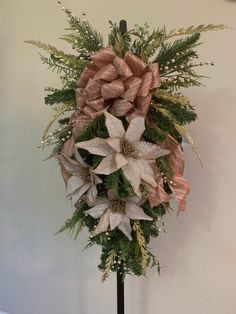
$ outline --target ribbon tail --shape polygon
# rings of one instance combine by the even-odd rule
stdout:
[[[178,215],[180,212],[181,211],[185,211],[186,208],[187,196],[190,190],[189,185],[186,179],[181,174],[177,174],[173,176],[172,177],[169,181],[169,186],[173,193],[175,197],[179,204]]]

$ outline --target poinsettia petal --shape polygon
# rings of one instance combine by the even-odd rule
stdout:
[[[120,168],[121,166],[118,165],[116,161],[116,154],[112,154],[104,158],[100,163],[96,169],[94,169],[94,173],[99,174],[109,175],[110,174],[114,172]]]
[[[119,225],[123,218],[123,215],[121,213],[115,212],[110,211],[109,219],[110,225],[110,229],[112,230],[114,229]]]
[[[145,199],[142,195],[140,196],[133,195],[135,196],[130,196],[124,199],[126,201],[130,201],[135,203],[139,206],[143,204],[146,200]]]
[[[130,223],[130,221],[128,217],[124,216],[122,221],[121,222],[118,226],[118,229],[122,231],[127,237],[131,242],[132,240],[131,233],[132,229]]]
[[[110,136],[111,137],[118,137],[122,138],[124,135],[125,134],[125,130],[121,120],[117,118],[111,114],[107,112],[105,112],[105,119],[106,117],[105,123]]]
[[[58,158],[67,172],[70,174],[80,173],[80,172],[84,170],[84,168],[78,163],[79,162],[70,158],[65,155],[62,154],[58,156]]]
[[[137,142],[141,137],[145,129],[144,117],[137,116],[133,118],[132,118],[130,122],[127,130],[124,137],[128,142]]]
[[[128,162],[127,158],[125,158],[123,154],[119,153],[116,153],[116,161],[118,168],[120,168],[128,164]]]
[[[155,179],[153,170],[152,166],[148,160],[142,159],[137,159],[136,161],[139,167],[140,171],[140,176],[142,180],[150,184],[154,187],[158,186],[157,185],[157,183]]]
[[[103,215],[102,215],[98,224],[93,232],[93,236],[95,236],[99,234],[108,230],[109,226],[109,210],[106,210]]]
[[[90,166],[82,159],[82,158],[77,149],[75,149],[74,153],[76,160],[85,168]]]
[[[74,175],[72,176],[71,176],[67,182],[66,191],[67,196],[70,196],[71,195],[77,190],[85,183],[83,179],[81,177]]]
[[[93,179],[91,180],[95,183],[93,184],[97,184],[95,185],[102,183],[102,180],[99,176],[95,175],[92,171],[91,174]]]
[[[130,183],[136,195],[141,195],[139,188],[141,181],[140,174],[140,170],[138,165],[137,164],[135,159],[129,158],[128,159],[128,164],[122,167],[123,174]]]
[[[86,183],[84,184],[70,196],[72,203],[73,207],[75,205],[78,200],[80,200],[81,196],[86,193],[86,192],[89,188],[90,187],[90,183]]]
[[[86,214],[90,214],[89,215],[96,219],[100,217],[101,217],[104,212],[109,206],[110,203],[108,202],[101,202],[100,204],[96,205],[93,207],[83,212]]]
[[[149,220],[149,221],[153,220],[153,218],[145,214],[145,213],[142,208],[133,202],[131,202],[127,201],[126,204],[125,210],[125,214],[131,219],[138,220]]]
[[[101,156],[107,156],[112,154],[114,150],[112,149],[110,145],[109,146],[105,140],[105,139],[97,137],[87,141],[81,142],[76,143],[76,147],[79,148],[84,149],[88,151],[93,154]]]
[[[170,150],[161,148],[160,146],[146,142],[142,141],[138,141],[138,142],[135,147],[135,156],[150,160],[154,160],[162,156],[166,155],[170,153]]]
[[[92,203],[96,201],[97,193],[98,193],[96,185],[92,184],[89,188],[86,194],[88,203]]]
[[[121,152],[121,138],[119,137],[112,137],[114,138],[110,138],[106,139],[106,142],[117,152]]]

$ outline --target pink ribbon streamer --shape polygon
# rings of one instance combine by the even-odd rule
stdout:
[[[180,145],[174,138],[169,135],[168,136],[165,145],[171,150],[171,154],[168,156],[172,172],[171,175],[167,179],[170,188],[173,193],[179,204],[179,212],[181,211],[185,211],[186,207],[187,196],[190,190],[189,185],[187,181],[184,177],[183,175],[184,169],[184,157],[182,149]]]
[[[157,187],[154,187],[146,182],[142,182],[143,184],[148,197],[149,202],[151,207],[158,206],[159,204],[169,202],[170,198],[168,194],[166,193],[164,189],[162,177],[157,167],[156,162],[150,162],[154,175],[155,180],[157,183]]]

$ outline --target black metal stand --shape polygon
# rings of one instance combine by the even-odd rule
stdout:
[[[122,275],[118,270],[117,273],[117,314],[124,314],[124,282],[122,276]]]
[[[122,274],[118,270],[117,272],[117,314],[124,314],[124,282]],[[127,33],[127,23],[125,20],[121,20],[119,24],[119,29],[120,27],[121,34],[124,34],[126,31]]]

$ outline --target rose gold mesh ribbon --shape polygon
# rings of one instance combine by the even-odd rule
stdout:
[[[151,97],[149,91],[160,86],[159,68],[157,63],[147,64],[139,58],[130,52],[126,53],[123,59],[117,56],[112,49],[109,47],[101,50],[91,56],[93,63],[87,66],[81,75],[77,83],[76,94],[77,108],[81,115],[93,119],[105,108],[110,104],[112,113],[116,116],[126,116],[127,119],[135,115],[146,116],[151,101]]]

